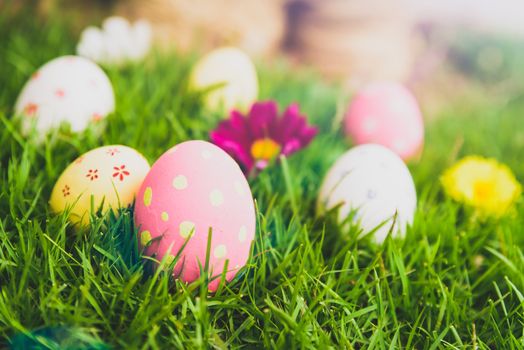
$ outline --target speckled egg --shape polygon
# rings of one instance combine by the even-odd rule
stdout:
[[[320,190],[318,201],[318,207],[321,212],[340,205],[339,214],[339,222],[344,221],[350,214],[354,214],[353,219],[359,223],[365,235],[378,227],[373,236],[374,240],[378,243],[383,242],[392,226],[395,213],[399,213],[392,231],[392,236],[403,236],[407,225],[412,223],[417,204],[416,191],[411,174],[402,160],[394,152],[380,145],[372,144],[367,144],[355,147],[347,152],[338,159],[326,175]]]
[[[103,210],[120,208],[129,206],[133,202],[134,198],[150,168],[146,159],[139,153],[130,147],[119,145],[111,145],[94,149],[82,155],[69,165],[60,176],[53,189],[50,200],[50,205],[53,211],[59,213],[71,207],[69,219],[76,224],[87,225],[89,221],[89,215],[91,208],[91,197],[93,201],[95,210],[104,205]]]
[[[166,152],[154,163],[139,192],[135,207],[135,224],[138,229],[139,241],[145,255],[154,257],[158,260],[172,262],[187,240],[187,243],[174,267],[173,275],[186,282],[192,282],[200,277],[200,267],[205,265],[209,230],[212,230],[209,265],[210,277],[217,277],[209,283],[209,290],[213,291],[217,289],[220,277],[228,260],[226,278],[229,282],[247,261],[249,256],[251,243],[254,238],[256,222],[254,203],[249,185],[237,163],[225,152],[213,144],[203,141],[188,141],[177,145]]]
[[[375,143],[388,147],[405,160],[409,160],[418,156],[422,150],[424,139],[424,127],[422,115],[417,101],[411,92],[401,84],[392,82],[381,82],[368,85],[356,94],[351,103],[345,118],[345,130],[347,135],[357,144]]]
[[[114,110],[115,106],[115,100],[112,85],[103,70],[90,60],[77,56],[63,56],[51,60],[36,71],[25,85],[19,95],[15,108],[16,113],[23,116],[23,128],[25,132],[34,122],[38,131],[44,133],[53,128],[57,127],[63,122],[69,123],[72,131],[77,132],[84,130],[90,123],[98,121]]]
[[[247,110],[250,106],[258,98],[258,80],[255,67],[248,55],[236,48],[230,47],[226,47],[212,51],[198,61],[192,70],[189,80],[189,85],[192,90],[198,91],[211,90],[204,95],[204,103],[208,109],[213,110],[227,112],[234,108],[238,108],[243,111]]]

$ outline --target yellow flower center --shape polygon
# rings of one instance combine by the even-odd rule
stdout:
[[[269,138],[264,138],[255,141],[251,147],[251,155],[257,160],[270,160],[276,157],[280,151],[280,145],[273,140]]]
[[[474,184],[474,197],[475,199],[480,201],[484,201],[488,200],[493,197],[495,193],[494,189],[495,185],[493,182],[487,181],[479,181]]]

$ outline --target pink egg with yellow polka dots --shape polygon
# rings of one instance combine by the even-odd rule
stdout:
[[[424,127],[422,115],[417,101],[411,92],[401,84],[393,82],[379,82],[368,85],[358,92],[352,101],[345,117],[345,133],[357,144],[364,144],[371,143],[380,144],[392,150],[405,160],[409,160],[418,156],[422,150],[424,139]]]
[[[214,291],[218,288],[223,271],[229,282],[246,263],[249,257],[251,244],[254,238],[256,223],[254,203],[249,185],[237,163],[225,152],[213,144],[203,141],[188,141],[177,145],[166,152],[157,160],[146,177],[139,191],[135,206],[135,224],[138,230],[139,244],[145,255],[169,265],[178,256],[173,272],[174,276],[186,282],[192,282],[199,278],[206,261],[209,232],[211,231],[209,262],[209,273],[210,277],[209,290]]]

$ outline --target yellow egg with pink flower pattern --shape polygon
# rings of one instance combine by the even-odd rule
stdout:
[[[49,203],[53,211],[57,213],[68,211],[71,222],[85,226],[89,223],[91,209],[104,211],[126,207],[132,204],[134,198],[150,168],[146,159],[137,151],[129,147],[121,145],[110,145],[94,149],[80,156],[65,169],[58,179],[53,189]]]

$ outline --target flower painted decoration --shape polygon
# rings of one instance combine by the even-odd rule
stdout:
[[[510,209],[520,196],[522,189],[512,172],[507,166],[498,162],[494,159],[488,159],[477,156],[468,156],[455,164],[446,171],[441,178],[442,184],[447,195],[457,201],[473,207],[483,216],[499,217],[503,215]]]
[[[247,116],[236,110],[231,111],[230,119],[222,122],[217,127],[210,135],[211,141],[231,155],[241,166],[246,174],[252,175],[266,167],[271,161],[275,160],[281,155],[288,156],[300,150],[308,145],[318,132],[316,127],[308,125],[305,116],[300,114],[298,104],[292,104],[279,116],[276,101],[254,102]]]
[[[68,219],[77,226],[87,226],[90,221],[92,209],[106,211],[110,209],[116,210],[120,208],[125,208],[132,204],[137,193],[145,177],[150,169],[148,162],[139,152],[123,145],[112,145],[96,148],[82,155],[70,164],[61,174],[54,186],[49,203],[52,210],[56,213],[67,211],[69,215]]]

